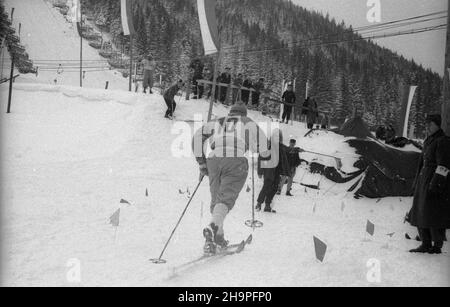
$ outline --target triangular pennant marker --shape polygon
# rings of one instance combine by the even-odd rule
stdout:
[[[131,205],[127,200],[121,199],[120,203],[122,204],[126,204]]]
[[[320,262],[323,262],[324,259],[326,254],[327,249],[327,245],[319,239],[315,237],[314,238],[314,242],[316,257]]]
[[[247,188],[246,192],[249,193],[251,190],[250,186],[247,186]]]
[[[368,219],[366,229],[367,233],[368,233],[372,236],[374,235],[375,231],[375,226],[372,222],[371,223]]]
[[[392,238],[395,234],[396,233],[389,233],[391,234],[388,234],[386,235]]]
[[[120,207],[110,218],[110,224],[115,227],[118,227],[120,223]]]

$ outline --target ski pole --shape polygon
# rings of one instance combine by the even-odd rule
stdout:
[[[263,223],[259,221],[255,220],[255,182],[254,178],[255,174],[254,167],[254,155],[252,152],[252,220],[247,220],[245,223],[246,226],[253,228],[253,229],[263,227]]]
[[[183,212],[171,234],[164,247],[159,258],[155,259],[151,259],[149,260],[155,264],[163,264],[167,262],[166,260],[162,259],[163,256],[175,232],[182,220],[195,195],[201,184],[204,178],[204,176],[202,176],[196,188],[188,202]]]

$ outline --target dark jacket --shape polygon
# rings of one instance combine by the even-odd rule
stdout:
[[[308,110],[307,115],[307,123],[310,124],[315,124],[317,120],[318,114],[318,109],[317,102],[314,100],[309,100]]]
[[[165,100],[167,100],[172,101],[180,89],[178,86],[178,84],[176,84],[174,85],[165,91],[164,96],[163,96]]]
[[[409,215],[409,220],[412,225],[421,228],[425,228],[450,229],[450,174],[446,177],[440,175],[436,173],[438,165],[450,170],[450,138],[446,136],[442,130],[440,130],[426,139],[416,178],[413,205]],[[443,183],[437,190],[437,192],[431,190],[437,188],[433,185],[438,181]]]
[[[279,144],[279,160],[277,166],[274,168],[262,168],[261,163],[263,161],[267,161],[271,159],[270,155],[268,156],[263,154],[258,156],[258,174],[259,176],[263,175],[265,179],[275,180],[276,176],[291,176],[290,168],[287,156],[288,147],[283,144]]]
[[[287,157],[290,169],[295,168],[297,168],[301,163],[301,161],[299,155],[299,149],[297,148],[289,148],[288,146],[287,151],[288,149],[287,156]]]
[[[227,73],[222,73],[222,75],[220,77],[220,83],[230,84],[231,82],[231,75]]]
[[[294,92],[292,91],[285,91],[282,97],[283,102],[288,106],[294,106],[294,105],[296,102],[296,96]]]

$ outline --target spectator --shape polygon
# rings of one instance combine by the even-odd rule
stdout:
[[[221,75],[220,79],[220,83],[225,84],[231,84],[231,72],[230,74],[231,69],[227,67],[225,70],[225,72]],[[227,98],[228,88],[227,86],[221,86],[220,92],[220,96],[219,100],[221,103],[225,103]]]
[[[194,59],[191,63],[189,68],[191,69],[192,79],[192,83],[193,89],[194,99],[200,99],[203,95],[203,86],[198,86],[198,82],[196,81],[203,79],[203,73],[204,65],[200,59]]]
[[[446,229],[450,229],[450,138],[446,136],[441,127],[441,115],[431,115],[426,118],[428,137],[425,141],[422,156],[419,165],[416,178],[413,205],[411,210],[408,215],[408,220],[411,225],[418,228],[419,235],[422,242],[421,246],[409,252],[418,253],[441,254],[441,250],[446,239]]]
[[[328,129],[329,122],[329,118],[328,114],[324,113],[322,117],[321,124],[321,129],[326,130]]]
[[[149,88],[149,94],[153,94],[152,90],[154,81],[154,72],[156,68],[156,63],[154,59],[153,59],[151,55],[149,55],[142,61],[144,68],[143,92],[145,93],[147,92],[147,88]]]
[[[376,131],[376,138],[380,140],[386,140],[386,128],[383,126],[379,126]]]
[[[235,78],[233,82],[233,86],[238,87],[240,87],[239,88],[243,86],[243,77],[241,73],[239,73],[236,78]],[[241,100],[241,98],[239,94],[240,92],[240,90],[236,88],[234,88],[233,91],[233,104],[234,104],[239,100]]]
[[[220,96],[219,94],[221,93],[221,87],[217,85],[220,83],[221,83],[221,74],[219,70],[218,75],[216,79],[216,83],[214,97],[214,101],[216,102]],[[213,78],[214,80],[214,75]]]
[[[271,146],[277,146],[273,144],[278,141],[278,159],[273,158],[270,153],[261,153],[258,159],[258,175],[260,178],[264,178],[264,184],[258,198],[257,203],[256,210],[260,211],[263,203],[265,203],[265,207],[264,212],[272,213],[276,213],[276,211],[272,209],[272,201],[278,190],[280,182],[281,176],[290,176],[289,165],[286,154],[287,148],[283,143],[283,139],[282,132],[277,129],[272,133]],[[275,160],[279,163],[274,167],[270,167],[266,165],[268,161],[273,162],[272,160]]]
[[[286,124],[288,124],[292,113],[293,107],[295,106],[296,100],[296,96],[293,90],[293,85],[289,84],[286,91],[283,94],[282,98],[282,102],[284,105],[284,111],[282,115],[282,119],[281,124],[282,122],[283,124],[286,119]]]
[[[205,68],[203,75],[203,79],[207,81],[213,81],[213,73],[207,68]],[[212,89],[212,85],[207,85],[205,86],[204,86],[203,90],[206,95],[206,96],[208,100],[211,96]]]
[[[287,181],[287,190],[286,195],[289,196],[293,196],[291,193],[294,178],[296,174],[296,170],[301,163],[300,156],[299,158],[299,153],[301,149],[295,147],[296,145],[296,141],[295,139],[291,139],[289,149],[288,147],[287,157],[289,165],[290,172],[290,176],[282,176],[281,179],[277,194],[280,195],[282,191],[284,185]]]
[[[252,99],[252,103],[253,107],[257,108],[259,105],[260,96],[262,92],[265,88],[264,85],[264,78],[260,78],[258,82],[254,85],[255,92],[253,94]]]
[[[314,129],[314,126],[317,120],[318,114],[318,106],[316,100],[313,98],[308,101],[307,116],[307,125],[308,129]]]
[[[387,129],[386,127],[385,140],[386,144],[390,144],[394,142],[396,137],[396,132],[392,125],[388,125]]]
[[[247,105],[248,105],[250,96],[250,91],[248,90],[242,90],[241,94],[241,98],[243,102]],[[252,78],[245,78],[244,82],[243,83],[243,87],[247,88],[248,89],[253,89],[253,83],[251,79]]]

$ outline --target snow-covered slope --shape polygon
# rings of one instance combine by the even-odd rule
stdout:
[[[293,191],[294,197],[278,196],[275,201],[276,215],[256,214],[265,226],[254,231],[254,242],[242,254],[212,262],[174,275],[174,267],[201,254],[203,241],[201,230],[208,219],[209,190],[206,181],[202,184],[164,257],[169,261],[166,265],[153,265],[147,260],[158,256],[187,201],[187,190],[192,192],[198,179],[197,165],[192,157],[174,158],[172,145],[179,136],[179,128],[190,124],[183,122],[176,123],[163,119],[163,97],[119,92],[38,85],[17,84],[15,88],[13,114],[1,114],[2,144],[2,194],[3,217],[1,233],[5,255],[3,276],[5,285],[75,285],[67,277],[76,258],[81,266],[81,285],[212,286],[277,286],[346,285],[371,286],[366,277],[369,270],[367,264],[370,259],[378,259],[381,264],[381,285],[448,285],[448,253],[441,256],[419,256],[406,253],[417,243],[403,239],[405,232],[415,236],[415,230],[401,222],[411,203],[411,199],[355,200],[338,188],[319,193],[296,184]],[[253,232],[243,224],[251,215],[251,193],[245,188],[226,223],[227,238],[235,243]],[[181,101],[177,113],[179,118],[190,118],[193,113],[205,113],[208,105],[203,101]],[[326,242],[329,248],[324,263],[315,260],[313,235]],[[121,207],[120,227],[116,231],[109,223],[109,217]],[[299,126],[287,126],[285,135],[299,136],[305,131]],[[364,233],[368,218],[377,226],[374,238]],[[2,105],[5,109],[7,89],[4,85],[1,89]],[[227,108],[215,107],[215,115],[226,114]],[[263,117],[250,111],[250,116],[257,120]],[[121,199],[127,200],[132,205],[120,204]],[[299,138],[299,142],[308,145],[308,140]],[[262,185],[257,179],[256,193]],[[251,187],[250,175],[247,183]]]
[[[203,243],[202,228],[208,221],[209,191],[207,181],[202,184],[164,256],[169,262],[165,265],[150,264],[149,258],[158,257],[185,205],[198,180],[198,168],[191,155],[177,157],[175,149],[183,127],[192,132],[193,123],[173,122],[162,118],[165,110],[162,96],[134,94],[119,90],[127,89],[127,81],[111,72],[86,74],[85,89],[78,88],[78,73],[62,74],[57,86],[52,85],[55,74],[46,72],[35,76],[22,76],[14,86],[12,114],[0,113],[1,135],[1,203],[2,281],[5,285],[58,286],[139,286],[373,286],[367,277],[373,258],[380,263],[380,286],[449,286],[448,245],[443,256],[411,255],[405,251],[416,246],[417,242],[404,240],[405,232],[415,237],[416,231],[402,222],[411,205],[411,198],[392,198],[380,200],[354,200],[342,187],[323,182],[325,188],[319,193],[301,186],[304,172],[299,171],[293,191],[295,197],[277,196],[275,202],[276,215],[257,214],[256,218],[265,224],[254,232],[254,242],[239,255],[221,259],[174,275],[173,268],[200,255]],[[33,60],[78,60],[78,38],[74,29],[43,0],[6,0],[7,8],[15,7],[15,24],[21,22],[23,26],[22,39]],[[296,137],[301,147],[323,153],[344,155],[344,167],[351,170],[354,152],[343,143],[344,138],[331,134],[323,144],[301,136],[307,132],[303,124],[282,127],[285,137]],[[227,238],[235,243],[253,232],[243,224],[251,217],[252,192],[245,187],[225,226]],[[179,119],[192,119],[195,114],[206,114],[208,107],[205,101],[183,101],[179,103],[176,113]],[[314,254],[313,235],[329,245],[323,264],[317,261]],[[116,229],[109,224],[109,217],[120,207],[120,226]],[[0,109],[6,111],[7,87],[4,83],[0,88]],[[375,235],[371,237],[365,233],[367,219],[375,224]],[[271,119],[250,111],[250,117],[262,123]],[[228,110],[221,105],[214,108],[215,116],[225,115]],[[94,51],[86,46],[85,58],[98,59]],[[112,91],[101,90],[109,78]],[[259,192],[261,181],[256,179],[255,193]],[[185,152],[190,152],[188,144],[184,144]],[[77,283],[77,267],[81,275]],[[119,202],[126,199],[131,205]],[[322,159],[321,163],[334,163]],[[247,184],[251,188],[251,176]]]
[[[79,79],[80,39],[75,26],[69,22],[51,5],[50,1],[40,0],[5,0],[5,7],[9,13],[15,7],[13,22],[14,29],[18,29],[21,22],[21,42],[25,47],[35,65],[39,67],[38,76],[32,74],[22,75],[16,80],[19,82],[34,82],[50,84],[54,84],[54,80],[57,79],[57,84],[79,86]],[[105,59],[99,56],[97,50],[89,46],[85,39],[83,45],[83,65],[86,72],[83,81],[83,86],[93,88],[104,88],[108,80],[110,89],[128,90],[128,83],[117,71],[109,70]],[[61,74],[56,73],[60,63],[63,69]],[[4,66],[8,69],[9,64]]]

